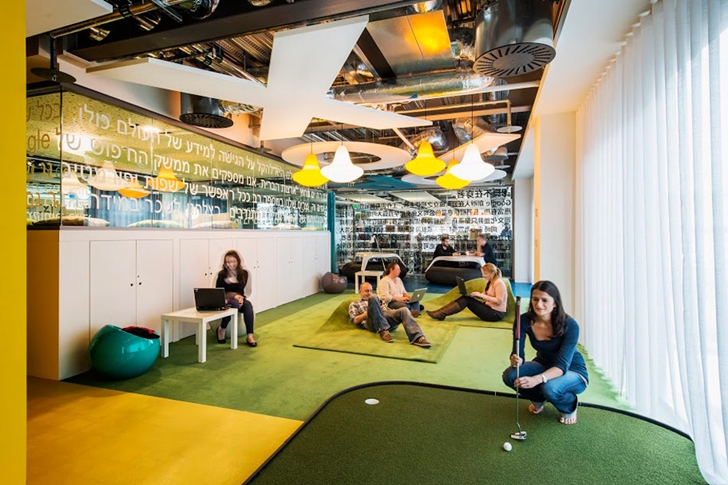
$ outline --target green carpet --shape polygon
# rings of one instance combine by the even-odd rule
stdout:
[[[208,331],[208,354],[206,363],[197,363],[197,351],[193,336],[171,344],[169,358],[158,360],[149,372],[128,380],[110,381],[89,372],[70,378],[70,382],[135,393],[301,420],[307,418],[324,401],[343,389],[376,381],[403,380],[508,392],[501,380],[502,370],[507,366],[512,341],[511,332],[495,329],[460,326],[449,347],[436,365],[421,362],[336,352],[325,352],[292,346],[302,336],[316,332],[341,302],[353,297],[353,290],[339,295],[317,294],[256,315],[256,337],[261,344],[254,350],[244,345],[244,339],[240,339],[240,348],[234,351],[225,345],[215,343],[213,333]],[[591,385],[581,397],[583,401],[628,409],[626,402],[618,396],[613,387],[587,359]],[[448,324],[433,323],[445,327],[456,327]],[[427,321],[422,315],[418,320]]]
[[[450,325],[441,325],[430,320],[424,322],[421,317],[418,321],[426,337],[432,345],[428,350],[409,344],[406,334],[401,324],[393,333],[394,343],[383,342],[377,334],[350,324],[348,313],[348,307],[351,302],[359,299],[355,296],[341,302],[331,315],[321,327],[313,333],[299,335],[293,345],[297,347],[342,352],[433,363],[437,363],[449,345],[458,327]]]
[[[519,414],[522,428],[528,432],[528,439],[522,443],[511,439],[509,435],[517,430],[515,419],[515,399],[468,391],[401,384],[386,384],[354,390],[334,398],[295,435],[291,441],[249,482],[257,485],[290,483],[303,484],[436,484],[534,483],[553,484],[631,484],[704,483],[696,463],[693,442],[677,433],[635,417],[615,412],[586,407],[579,407],[579,422],[571,427],[557,423],[558,412],[549,405],[541,415],[530,415],[522,405]],[[379,399],[378,405],[364,404],[367,398]],[[514,449],[507,453],[502,446],[508,440]]]
[[[466,326],[486,328],[491,328],[512,329],[515,318],[515,298],[513,294],[511,286],[508,280],[504,278],[508,295],[508,311],[502,320],[497,322],[487,322],[481,320],[467,308],[455,315],[449,316],[440,323],[445,324],[456,324],[462,326]],[[436,310],[453,301],[461,296],[458,288],[456,287],[445,294],[427,301],[426,310]],[[478,278],[465,281],[467,292],[477,291],[482,292],[485,285],[485,278]]]

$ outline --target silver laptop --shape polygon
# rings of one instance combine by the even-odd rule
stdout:
[[[194,291],[196,310],[199,312],[221,311],[227,309],[227,306],[225,298],[225,290],[222,288],[195,288]]]
[[[466,288],[465,281],[460,277],[456,277],[456,280],[458,288],[461,294],[461,295],[469,297],[481,302],[486,303],[484,302],[486,301],[481,298],[472,296],[468,293]]]
[[[427,291],[427,288],[422,288],[414,290],[409,301],[409,303],[413,303],[418,302],[423,298]]]

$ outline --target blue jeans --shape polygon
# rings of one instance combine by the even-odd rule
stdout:
[[[402,323],[410,343],[425,335],[411,314],[409,308],[401,308],[394,310],[382,310],[380,300],[375,296],[371,296],[368,301],[367,317],[365,321],[365,325],[368,330],[372,332],[378,332],[382,330],[394,331]]]
[[[575,411],[577,404],[577,399],[576,395],[582,393],[588,386],[580,374],[567,370],[566,374],[530,389],[521,388],[517,391],[520,395],[534,403],[550,402],[562,413],[568,414]],[[520,367],[520,376],[537,376],[547,369],[539,363],[531,361],[523,363]],[[516,378],[516,367],[507,367],[502,374],[503,382],[509,387],[516,390],[513,384]]]

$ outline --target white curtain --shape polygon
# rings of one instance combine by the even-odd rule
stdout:
[[[653,4],[650,11],[641,16],[622,49],[577,113],[577,304],[583,324],[583,341],[590,355],[638,412],[685,431],[694,439],[700,471],[710,483],[728,483],[727,441],[728,411],[728,77],[728,0],[665,0]]]

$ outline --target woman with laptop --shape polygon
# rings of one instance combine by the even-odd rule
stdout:
[[[223,266],[217,277],[216,283],[216,287],[225,289],[225,296],[227,304],[231,307],[238,308],[238,312],[242,313],[247,333],[246,344],[251,347],[256,347],[257,343],[254,338],[254,312],[252,304],[245,296],[245,288],[247,284],[249,275],[247,270],[243,269],[240,256],[236,250],[230,250],[225,254]],[[218,343],[225,343],[226,339],[226,329],[232,317],[224,317],[217,331],[217,339]],[[237,339],[237,335],[231,337]]]
[[[407,292],[402,281],[399,277],[401,270],[400,266],[398,262],[390,262],[387,266],[383,276],[377,285],[376,291],[378,297],[388,308],[393,310],[405,307],[409,308],[414,317],[418,317],[420,311],[425,308],[421,305],[419,301],[413,301],[411,297]]]
[[[493,263],[488,263],[481,267],[481,272],[486,281],[486,284],[483,292],[472,292],[469,294],[465,294],[456,300],[435,311],[426,311],[431,318],[441,321],[447,316],[456,314],[467,308],[468,308],[483,321],[498,321],[503,318],[507,310],[507,290],[505,284],[502,279],[501,271]],[[461,287],[461,293],[465,292]]]

